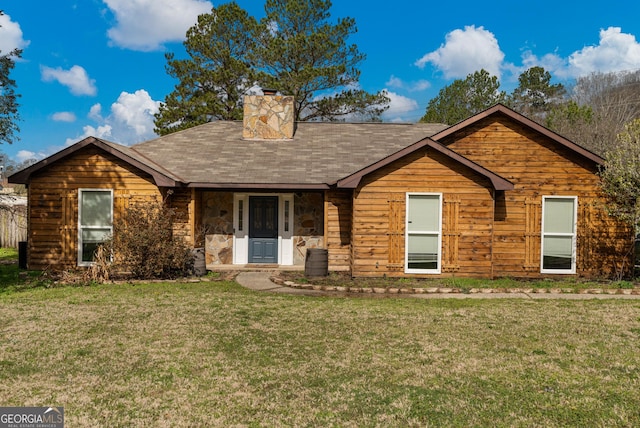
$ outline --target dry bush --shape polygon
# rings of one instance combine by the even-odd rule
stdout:
[[[130,206],[119,220],[114,222],[113,235],[110,240],[106,242],[104,247],[111,259],[104,257],[96,260],[96,267],[94,271],[98,279],[104,279],[125,274],[132,279],[168,279],[188,275],[193,270],[193,255],[191,250],[182,239],[175,237],[173,233],[173,221],[176,212],[161,201],[153,200],[152,201],[138,202]]]
[[[95,261],[86,272],[87,280],[91,282],[99,282],[101,283],[109,281],[111,275],[109,267],[111,260],[110,251],[103,245],[99,245],[95,252],[94,259]]]

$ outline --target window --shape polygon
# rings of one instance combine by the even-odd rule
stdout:
[[[95,190],[81,189],[79,192],[79,223],[78,232],[79,236],[78,251],[78,265],[83,266],[91,265],[94,259],[94,255],[98,245],[106,240],[112,232],[113,206],[113,194],[112,190]]]
[[[567,197],[545,196],[543,202],[541,268],[541,273],[563,273],[570,274],[575,273],[576,233],[577,197]]]
[[[290,200],[284,200],[284,232],[289,232],[290,205]]]
[[[441,194],[407,194],[406,229],[405,269],[406,273],[440,273],[441,223]]]

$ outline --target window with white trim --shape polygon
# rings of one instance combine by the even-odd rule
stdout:
[[[541,273],[548,273],[573,274],[576,270],[576,241],[577,197],[571,196],[543,196],[542,212]]]
[[[407,193],[405,256],[405,273],[440,273],[441,263],[441,229],[442,195],[425,193]]]
[[[79,211],[78,220],[78,266],[88,266],[93,263],[95,252],[99,244],[103,243],[111,234],[113,230],[112,226],[113,222],[113,191],[102,189],[80,189],[78,197],[78,207]]]

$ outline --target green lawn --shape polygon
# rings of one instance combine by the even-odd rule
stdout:
[[[494,300],[428,300],[393,298],[319,298],[249,292],[230,282],[172,283],[29,289],[0,293],[0,404],[7,406],[64,405],[68,426],[172,426],[348,426],[550,426],[640,426],[640,301]]]
[[[360,287],[371,288],[451,288],[463,293],[475,289],[479,290],[488,288],[500,290],[513,289],[540,289],[549,290],[554,289],[577,293],[591,289],[636,289],[640,292],[640,283],[637,278],[630,280],[590,280],[571,277],[563,279],[561,275],[554,279],[518,279],[505,277],[491,280],[486,279],[450,277],[440,278],[351,278],[348,272],[330,272],[328,276],[309,279],[304,276],[304,272],[294,271],[283,271],[279,273],[280,279],[292,281],[299,284],[313,283],[313,285],[338,286],[356,289]]]
[[[18,250],[11,248],[0,248],[0,293],[12,292],[30,289],[50,286],[53,281],[41,272],[31,271],[21,271],[18,267]]]

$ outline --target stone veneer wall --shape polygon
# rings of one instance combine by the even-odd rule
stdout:
[[[203,225],[206,231],[205,239],[206,265],[227,264],[233,264],[233,192],[226,192],[204,191],[202,195],[202,217]],[[294,265],[304,265],[307,248],[318,248],[323,246],[324,224],[323,214],[324,210],[324,197],[322,193],[301,192],[294,195],[294,239]]]
[[[264,139],[271,140],[292,139],[294,132],[294,99],[290,96],[265,95],[261,96],[255,95],[244,96],[243,138],[250,139]]]
[[[294,200],[294,265],[304,265],[307,248],[319,248],[323,247],[324,225],[324,195],[321,193],[301,193],[295,193]]]
[[[204,191],[202,195],[202,220],[205,231],[205,256],[207,265],[216,264],[233,264],[233,192],[222,192]]]

